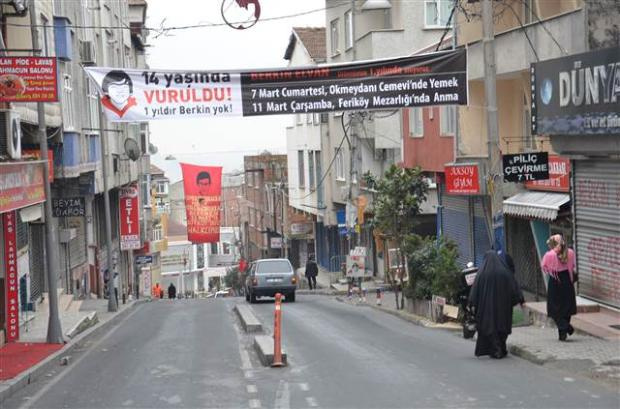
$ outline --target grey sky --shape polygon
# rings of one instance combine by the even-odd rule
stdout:
[[[235,30],[226,26],[177,30],[158,38],[151,34],[147,60],[150,68],[216,70],[284,67],[287,62],[283,57],[293,26],[324,26],[325,12],[320,11],[302,16],[268,21],[264,19],[294,14],[324,8],[325,0],[261,0],[261,21],[247,30]],[[248,118],[230,118],[154,121],[150,125],[152,141],[159,149],[158,154],[152,157],[152,162],[164,170],[172,181],[180,180],[180,169],[177,161],[163,160],[170,153],[179,161],[196,164],[223,166],[225,172],[242,168],[244,154],[256,154],[266,149],[272,152],[285,153],[286,142],[285,127],[291,125],[291,117],[286,115]],[[163,19],[165,27],[209,23],[223,23],[220,13],[221,0],[148,0],[148,27],[159,27]]]

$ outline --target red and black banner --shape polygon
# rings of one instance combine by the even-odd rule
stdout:
[[[16,231],[17,227],[17,215],[15,211],[11,211],[2,214],[4,245],[4,260],[6,275],[5,279],[6,325],[6,342],[16,342],[19,337],[19,328],[18,283],[19,279],[18,274]]]
[[[187,224],[188,240],[194,243],[210,243],[219,241],[220,233],[221,176],[223,167],[201,166],[186,164],[181,165],[183,175]]]

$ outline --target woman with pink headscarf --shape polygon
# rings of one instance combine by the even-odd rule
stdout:
[[[558,329],[560,341],[566,341],[568,335],[573,335],[574,329],[570,323],[571,316],[576,314],[576,298],[574,286],[575,255],[573,250],[568,248],[565,241],[561,235],[557,234],[552,236],[547,240],[547,244],[550,250],[544,256],[541,265],[543,272],[549,276],[547,292],[547,315],[554,320]]]

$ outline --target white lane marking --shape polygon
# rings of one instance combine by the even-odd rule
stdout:
[[[570,377],[566,377],[565,376],[564,381],[569,382],[574,382],[575,380],[575,379]]]
[[[300,382],[299,387],[302,391],[306,392],[310,390],[309,385],[306,383],[301,383]]]
[[[87,351],[72,363],[69,369],[61,372],[56,378],[52,380],[34,395],[31,398],[21,409],[28,409],[33,405],[48,391],[70,373],[78,366],[78,364],[88,356],[113,334],[140,309],[135,307],[128,315],[110,329],[108,331],[105,335],[92,344],[91,349]]]
[[[253,371],[251,370],[248,370],[244,371],[244,376],[246,379],[250,379],[253,378]]]
[[[308,405],[308,406],[313,407],[318,407],[318,404],[315,398],[313,397],[306,397],[306,401]]]
[[[246,388],[248,393],[250,394],[254,394],[258,392],[256,385],[247,385]]]
[[[249,355],[247,351],[240,348],[240,353],[242,365],[242,369],[252,369],[252,366],[251,361]]]
[[[280,380],[277,391],[276,392],[276,396],[274,404],[275,409],[290,409],[290,396],[289,383],[282,380]]]
[[[252,399],[250,400],[249,401],[249,407],[252,409],[254,409],[261,408],[261,404],[260,400],[256,399]]]

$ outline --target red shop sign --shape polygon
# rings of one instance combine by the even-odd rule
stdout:
[[[138,191],[137,185],[131,185],[120,189],[120,204],[119,208],[120,212],[120,244],[121,250],[136,250],[141,248],[140,237],[139,208]]]
[[[557,156],[549,156],[549,179],[532,181],[528,181],[525,185],[527,189],[548,191],[563,192],[568,193],[570,189],[570,160],[568,159]]]
[[[44,176],[43,162],[9,162],[5,163],[0,163],[0,212],[5,212],[32,205],[45,201]]]
[[[18,275],[16,229],[17,225],[16,220],[17,215],[15,211],[12,211],[2,214],[4,242],[4,263],[6,267],[5,297],[6,301],[6,326],[7,330],[6,337],[6,342],[14,342],[18,340],[19,336],[19,318],[18,295]]]
[[[481,194],[480,188],[479,173],[478,165],[474,164],[469,164],[467,165],[448,165],[444,168],[446,183],[446,193],[451,194]]]
[[[57,81],[57,63],[56,58],[46,57],[0,57],[0,102],[58,102]]]

